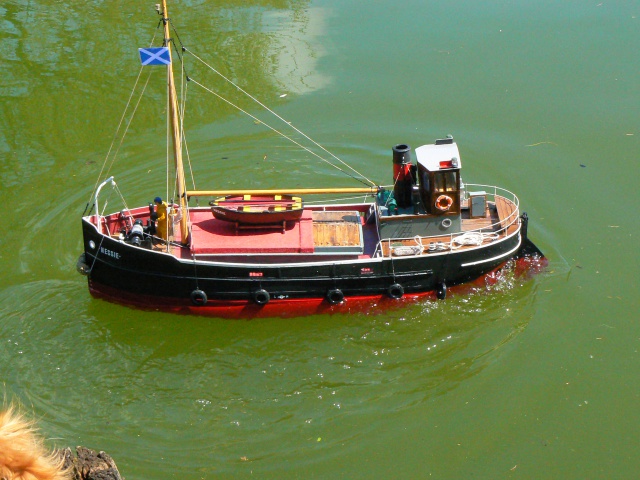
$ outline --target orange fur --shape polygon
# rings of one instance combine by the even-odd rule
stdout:
[[[0,413],[0,480],[68,480],[72,477],[63,468],[64,459],[46,448],[41,437],[36,434],[33,423],[28,421],[11,406]]]

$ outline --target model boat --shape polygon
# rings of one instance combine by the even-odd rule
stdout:
[[[165,47],[144,50],[167,66],[174,166],[169,178],[175,183],[176,201],[164,205],[162,216],[165,226],[161,236],[156,228],[160,208],[149,205],[103,212],[102,189],[117,185],[111,176],[94,189],[88,211],[82,218],[84,249],[77,267],[87,278],[91,293],[108,299],[149,308],[220,315],[275,314],[285,311],[313,312],[342,309],[356,302],[375,303],[425,295],[445,299],[448,287],[468,283],[502,267],[509,259],[543,256],[527,236],[528,216],[521,212],[518,196],[500,187],[462,183],[462,160],[457,143],[449,136],[411,150],[407,144],[394,145],[389,158],[391,185],[383,186],[370,181],[353,188],[290,188],[263,190],[187,189],[183,168],[183,131],[173,75],[169,22],[166,1],[157,9],[164,23]],[[303,199],[336,196],[338,201],[303,202]],[[212,199],[208,208],[192,205],[197,198]],[[340,200],[344,195],[362,195],[358,202]],[[183,47],[183,57],[191,52]]]

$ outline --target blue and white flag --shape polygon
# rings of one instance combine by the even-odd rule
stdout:
[[[155,47],[151,48],[139,48],[140,59],[143,66],[156,65],[169,65],[171,61],[168,47]]]

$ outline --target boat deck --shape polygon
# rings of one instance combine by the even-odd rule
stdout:
[[[239,228],[235,223],[213,218],[210,209],[202,210],[193,209],[190,211],[192,227],[191,254],[196,255],[212,255],[245,254],[257,255],[264,254],[289,254],[314,253],[314,238],[312,213],[308,209],[304,211],[299,221],[293,222],[286,222],[284,229],[281,223],[273,226],[273,228]]]
[[[500,195],[495,195],[493,202],[488,202],[484,217],[471,218],[469,208],[464,204],[461,212],[462,222],[462,232],[458,234],[452,234],[420,238],[427,252],[430,245],[435,249],[431,251],[450,251],[452,244],[455,249],[465,249],[476,248],[478,244],[455,244],[455,238],[470,233],[481,233],[484,242],[489,242],[496,238],[510,235],[519,229],[519,211],[517,205],[512,201]],[[385,241],[380,244],[383,256],[391,256],[395,248],[402,246],[414,247],[418,244],[415,238]]]
[[[369,258],[380,255],[385,256],[393,255],[396,248],[402,246],[414,247],[420,243],[426,252],[475,248],[478,244],[455,242],[458,237],[467,234],[479,234],[485,243],[513,233],[519,228],[519,212],[516,202],[496,194],[493,201],[486,202],[485,216],[471,219],[469,208],[463,203],[461,220],[462,232],[428,237],[396,239],[380,241],[377,227],[367,204],[336,207],[317,207],[305,208],[300,220],[282,223],[269,227],[241,228],[235,223],[214,218],[209,208],[193,208],[189,211],[192,226],[190,247],[180,246],[176,237],[169,247],[164,243],[156,241],[152,248],[157,251],[164,251],[180,258],[236,261],[243,257],[247,258],[261,256],[267,261],[283,261],[320,256],[338,259],[357,258]],[[122,217],[116,214],[103,218],[105,227],[113,237],[119,235],[118,230],[122,225]],[[144,218],[145,209],[141,208],[134,213],[134,218]]]
[[[209,211],[192,211],[192,246],[189,254],[197,257],[262,254],[281,258],[294,254],[295,258],[302,254],[319,254],[365,258],[380,254],[386,256],[393,254],[393,250],[399,246],[414,246],[418,243],[412,238],[380,242],[375,222],[366,222],[365,211],[347,210],[323,211],[306,208],[299,223],[291,222],[283,229],[279,225],[270,230],[240,230],[232,223],[213,219]],[[482,233],[485,242],[512,233],[518,229],[518,211],[516,203],[497,195],[494,202],[487,202],[485,217],[471,218],[468,207],[462,209],[462,233],[475,232]],[[446,250],[453,245],[455,237],[461,234],[426,237],[421,239],[426,251],[430,244],[447,245]],[[472,249],[478,245],[455,244],[455,248]]]

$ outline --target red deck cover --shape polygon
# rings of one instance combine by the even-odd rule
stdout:
[[[287,222],[285,232],[276,226],[272,229],[236,229],[235,223],[220,220],[213,218],[211,211],[190,211],[192,226],[191,253],[196,254],[263,254],[314,253],[314,247],[312,215],[310,210],[305,209],[300,220],[296,222]]]

